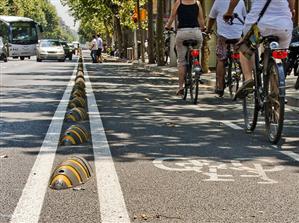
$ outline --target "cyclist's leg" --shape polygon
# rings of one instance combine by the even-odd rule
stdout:
[[[220,94],[218,95],[223,94],[224,89],[224,85],[225,67],[225,62],[227,58],[227,45],[225,42],[226,40],[227,39],[221,36],[218,36],[217,39],[216,54],[217,58],[216,73],[216,86],[215,93]]]
[[[185,65],[186,67],[186,62],[185,57],[187,52],[187,48],[183,45],[183,42],[186,38],[186,32],[182,30],[178,30],[176,37],[176,47],[178,55],[178,66],[179,84],[179,90],[182,90],[184,87],[184,82],[186,70]]]
[[[254,65],[255,60],[254,56],[251,56],[251,58],[247,58],[241,51],[240,53],[240,60],[243,76],[244,74],[244,80],[243,84],[237,91],[235,96],[235,100],[237,98],[242,98],[246,97],[246,93],[247,89],[252,88],[254,84],[252,72],[253,68],[253,63]],[[243,30],[243,35],[245,36],[246,34],[250,29],[252,25],[253,24],[245,24]]]

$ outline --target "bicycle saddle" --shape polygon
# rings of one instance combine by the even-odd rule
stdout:
[[[269,36],[265,36],[264,35],[263,40],[270,43],[273,42],[279,42],[279,37],[271,35]]]
[[[239,39],[229,39],[224,42],[227,44],[235,44],[239,42]]]
[[[199,41],[195,40],[189,39],[191,40],[184,40],[183,43],[184,46],[190,46],[194,47],[199,43],[197,42]]]

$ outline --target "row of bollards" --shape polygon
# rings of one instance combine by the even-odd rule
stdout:
[[[87,142],[90,138],[90,133],[81,125],[77,124],[77,123],[88,119],[87,106],[86,100],[87,100],[85,88],[86,88],[85,83],[82,53],[80,50],[80,56],[78,62],[78,66],[74,86],[72,90],[70,100],[68,104],[68,110],[65,115],[65,121],[69,123],[76,123],[67,128],[60,140],[60,146],[72,145],[76,145],[81,144]],[[80,157],[71,157],[58,165],[54,170],[49,183],[50,188],[57,190],[72,188],[80,185],[86,182],[91,176],[91,168],[87,161]]]

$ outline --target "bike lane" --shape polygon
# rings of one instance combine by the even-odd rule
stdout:
[[[240,104],[234,103],[227,99],[215,98],[206,85],[201,88],[199,105],[191,105],[173,96],[176,89],[176,78],[162,73],[145,71],[126,64],[111,64],[97,65],[89,64],[87,67],[107,138],[123,193],[127,209],[132,222],[141,222],[146,220],[153,222],[298,222],[299,218],[297,211],[299,204],[297,197],[298,185],[298,161],[281,153],[279,148],[274,148],[267,142],[263,133],[263,126],[259,125],[255,133],[248,135],[242,129],[242,112]],[[287,123],[285,131],[285,143],[296,152],[296,145],[298,141],[298,128],[294,123],[297,119],[297,113],[289,109]]]

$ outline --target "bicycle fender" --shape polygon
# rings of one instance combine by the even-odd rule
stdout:
[[[285,94],[286,89],[285,91],[286,86],[285,81],[286,77],[285,73],[285,69],[282,63],[277,63],[277,68],[279,76],[279,91],[280,97],[285,97],[286,93]]]

